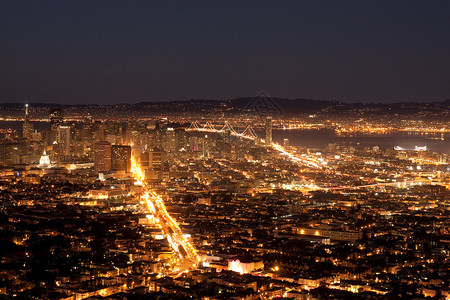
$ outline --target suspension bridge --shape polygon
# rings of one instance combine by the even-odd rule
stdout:
[[[214,126],[211,122],[207,122],[203,125],[199,124],[197,121],[193,121],[190,125],[191,126],[185,130],[190,131],[196,131],[201,132],[220,133],[229,132],[233,136],[265,143],[265,140],[259,138],[253,129],[251,125],[247,125],[243,131],[239,133],[232,126],[229,122],[225,122],[225,124],[220,126]],[[300,157],[292,154],[279,144],[274,142],[266,146],[270,147],[275,150],[288,159],[295,163],[300,163],[307,166],[320,169],[324,168],[324,165],[319,161],[316,158],[304,156]]]
[[[250,140],[258,140],[258,136],[253,129],[251,125],[247,125],[243,131],[239,133],[233,127],[229,122],[225,122],[225,124],[219,129],[215,127],[212,123],[208,121],[204,125],[200,125],[197,121],[193,121],[190,125],[191,126],[185,130],[190,131],[208,132],[215,133],[224,133],[229,132],[233,136],[242,138]]]

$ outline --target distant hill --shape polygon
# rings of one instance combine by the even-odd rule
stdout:
[[[30,104],[30,113],[33,118],[46,118],[52,108],[58,107],[64,110],[66,116],[73,117],[83,117],[89,114],[95,118],[138,118],[142,117],[171,115],[176,116],[185,116],[189,114],[208,116],[217,114],[222,115],[249,114],[259,113],[280,116],[299,116],[312,114],[321,116],[344,115],[359,117],[382,115],[394,115],[415,116],[431,118],[449,118],[450,100],[430,103],[394,103],[390,104],[380,103],[346,103],[338,101],[303,99],[290,99],[271,97],[262,94],[262,97],[245,97],[228,100],[215,100],[195,99],[179,101],[161,102],[144,102],[133,104],[101,105],[70,105],[39,103]],[[24,116],[24,105],[15,103],[0,104],[0,118],[19,118]]]

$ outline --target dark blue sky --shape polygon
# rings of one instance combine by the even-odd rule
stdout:
[[[0,1],[0,102],[116,103],[177,100],[194,98],[213,99],[226,99],[243,96],[254,96],[262,89],[272,96],[293,98],[336,99],[349,102],[439,101],[450,98],[450,1],[335,1],[261,1],[98,1],[5,1]]]

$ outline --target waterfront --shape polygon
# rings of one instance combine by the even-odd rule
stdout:
[[[392,132],[384,134],[362,134],[356,133],[352,135],[338,135],[333,129],[303,129],[289,130],[273,129],[273,138],[275,142],[282,144],[285,138],[289,139],[290,145],[311,148],[324,149],[330,144],[336,144],[342,146],[353,147],[356,149],[378,146],[384,150],[398,146],[406,150],[412,150],[417,146],[421,147],[426,146],[428,150],[435,152],[450,154],[450,132],[442,133],[396,132]],[[21,132],[22,121],[0,121],[0,129],[4,129],[11,128]],[[35,129],[42,130],[49,128],[49,122],[33,122]],[[263,137],[265,132],[257,131],[258,137]]]
[[[437,134],[422,134],[407,132],[394,132],[386,134],[367,135],[357,134],[350,136],[338,136],[334,130],[323,129],[319,130],[273,130],[274,142],[282,143],[285,138],[289,139],[290,145],[295,146],[300,146],[308,148],[314,148],[323,149],[329,144],[336,144],[346,146],[351,146],[357,149],[365,147],[370,147],[379,146],[382,150],[399,146],[405,149],[411,150],[418,146],[426,146],[428,150],[441,153],[450,153],[450,134],[446,133],[442,137],[441,133]],[[258,136],[263,133],[258,132]]]

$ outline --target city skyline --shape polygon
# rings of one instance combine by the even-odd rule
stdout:
[[[102,115],[90,115],[85,107],[65,107],[20,105],[20,117],[10,118],[11,111],[3,108],[0,114],[0,233],[0,296],[33,299],[77,300],[104,297],[115,299],[183,299],[190,298],[213,299],[347,299],[426,298],[449,299],[448,260],[449,221],[446,216],[450,198],[450,163],[448,105],[403,105],[389,116],[390,104],[385,111],[373,106],[354,105],[343,111],[335,110],[343,105],[337,102],[312,114],[286,113],[285,107],[266,95],[259,95],[240,110],[223,103],[218,106],[199,106],[191,111],[178,104],[178,112],[160,105],[158,110],[121,106]]]

